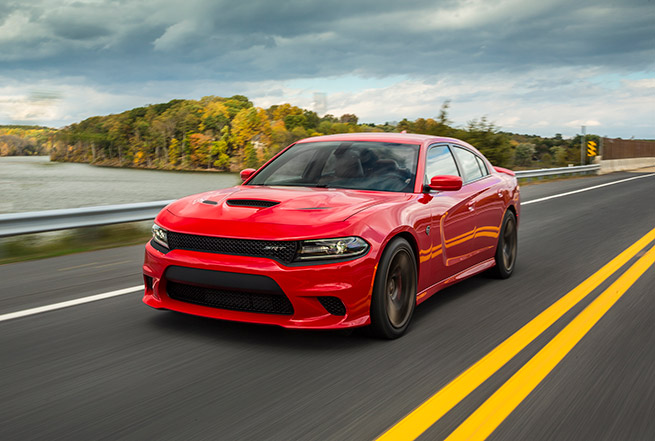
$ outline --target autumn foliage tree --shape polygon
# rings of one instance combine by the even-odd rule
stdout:
[[[237,171],[246,167],[258,167],[286,146],[302,138],[340,133],[402,131],[463,139],[476,147],[496,165],[510,167],[514,165],[530,166],[542,159],[554,165],[569,163],[579,154],[580,139],[565,140],[561,137],[549,138],[505,133],[485,118],[471,121],[463,128],[454,127],[448,117],[449,102],[445,102],[440,109],[435,109],[435,116],[384,124],[361,123],[355,114],[320,116],[314,112],[286,103],[265,108],[255,107],[246,96],[236,95],[231,97],[206,96],[198,100],[174,100],[164,103],[135,108],[115,115],[95,116],[57,131],[52,129],[46,134],[34,135],[42,147],[46,146],[54,160],[121,166],[168,169],[208,169],[222,171]],[[0,131],[0,154],[9,151],[10,147],[20,144],[13,138],[1,137],[14,134]]]

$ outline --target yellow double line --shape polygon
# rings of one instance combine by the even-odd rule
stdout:
[[[655,238],[655,229],[653,229],[587,279],[524,326],[421,405],[379,437],[377,441],[404,440],[414,440],[496,372],[560,318],[651,243]],[[573,320],[457,428],[447,439],[451,440],[482,440],[487,438],[498,426],[545,377],[645,271],[655,263],[655,246],[641,257]]]

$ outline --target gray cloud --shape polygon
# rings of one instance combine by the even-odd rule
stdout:
[[[67,74],[78,74],[103,82],[122,76],[138,79],[157,79],[160,75],[233,80],[260,80],[348,74],[383,76],[400,74],[418,76],[440,72],[488,72],[537,69],[547,66],[595,66],[633,70],[652,68],[655,51],[655,38],[652,28],[655,17],[652,1],[624,1],[550,2],[536,6],[517,1],[500,1],[493,7],[487,2],[425,1],[403,2],[380,0],[322,2],[292,1],[217,2],[193,0],[182,2],[163,0],[149,3],[118,1],[60,3],[56,1],[31,0],[5,5],[4,22],[0,27],[0,58],[5,57],[3,70],[42,65]]]
[[[397,77],[434,84],[444,78],[450,85],[460,80],[470,84],[521,77],[526,82],[502,93],[509,99],[552,102],[554,91],[575,90],[581,97],[602,94],[602,89],[560,72],[592,73],[597,76],[651,72],[655,71],[655,8],[652,0],[599,0],[526,2],[522,0],[417,0],[402,2],[395,0],[337,0],[329,2],[290,0],[275,2],[267,0],[156,0],[145,2],[126,0],[11,0],[0,3],[0,78],[7,82],[42,84],[80,84],[98,91],[98,103],[112,96],[140,95],[154,102],[197,94],[241,93],[248,89],[234,90],[236,84],[271,82],[267,97],[282,97],[281,81],[333,77],[386,78]],[[463,103],[474,103],[485,95],[484,87],[470,91],[458,88],[456,95],[446,93],[437,100],[453,97]],[[130,101],[111,111],[119,111],[134,104]],[[215,88],[208,91],[201,88],[206,84]]]

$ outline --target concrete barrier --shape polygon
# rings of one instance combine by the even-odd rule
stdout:
[[[655,167],[655,157],[642,157],[638,158],[630,158],[606,160],[601,159],[599,162],[601,167],[600,170],[600,174],[605,174],[620,171],[632,171],[649,167]]]

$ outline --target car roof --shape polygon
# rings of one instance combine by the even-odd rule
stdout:
[[[376,132],[362,132],[360,133],[349,133],[330,135],[326,135],[308,138],[298,141],[298,143],[337,141],[375,141],[414,144],[419,144],[437,142],[456,142],[462,144],[469,145],[461,140],[452,138],[418,134],[402,133]]]

